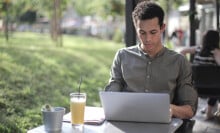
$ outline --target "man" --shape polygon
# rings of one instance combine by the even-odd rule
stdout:
[[[161,36],[165,29],[165,25],[163,22],[164,16],[164,12],[160,6],[156,4],[151,2],[143,1],[138,4],[134,10],[132,14],[134,24],[140,43],[139,45],[121,49],[116,53],[112,66],[111,71],[111,77],[108,84],[105,89],[107,91],[118,91],[141,92],[160,92],[169,93],[171,101],[170,107],[172,116],[183,119],[189,119],[193,117],[196,111],[197,105],[197,94],[192,85],[191,72],[191,68],[189,62],[181,55],[164,47],[161,40]]]

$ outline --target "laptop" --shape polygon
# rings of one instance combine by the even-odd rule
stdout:
[[[99,93],[102,106],[104,110],[106,120],[113,121],[118,121],[137,122],[141,122],[162,123],[170,123],[171,121],[169,107],[170,109],[170,99],[169,94],[165,93],[144,93],[124,92],[116,92],[100,91]]]

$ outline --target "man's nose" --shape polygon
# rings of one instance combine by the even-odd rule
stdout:
[[[151,40],[151,36],[149,35],[145,35],[144,39],[145,37],[144,41],[146,42],[149,42]]]

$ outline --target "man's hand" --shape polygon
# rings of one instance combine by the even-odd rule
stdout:
[[[174,117],[182,119],[188,119],[192,118],[194,114],[192,109],[190,105],[185,105],[179,106],[172,104],[170,106],[170,113],[171,117]]]
[[[173,117],[171,106],[170,108],[170,120],[172,119],[172,115]]]

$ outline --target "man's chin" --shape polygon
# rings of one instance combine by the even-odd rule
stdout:
[[[146,50],[146,52],[152,53],[154,50],[152,47],[144,49]]]

